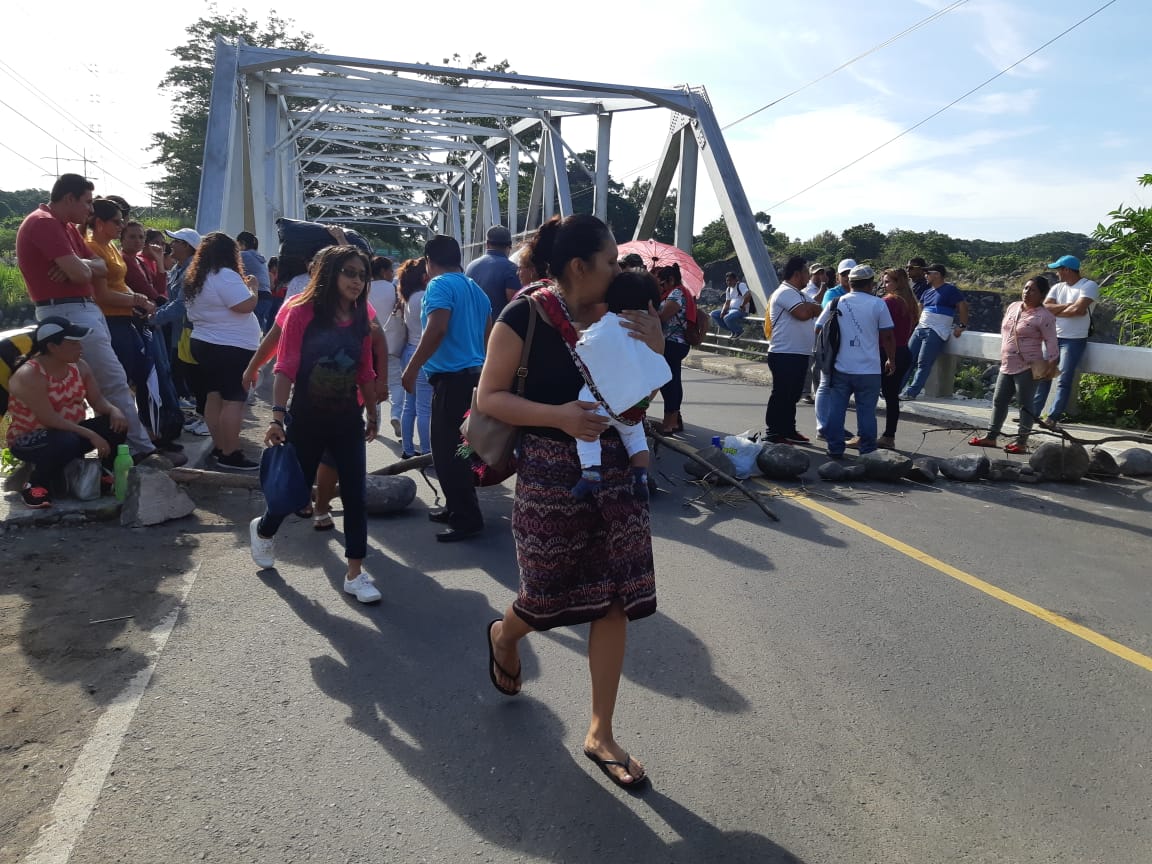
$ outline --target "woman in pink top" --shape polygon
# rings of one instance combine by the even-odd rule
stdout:
[[[375,439],[378,421],[377,392],[367,291],[371,273],[369,257],[355,246],[338,246],[325,248],[317,257],[313,278],[299,300],[286,307],[274,370],[272,419],[264,438],[266,446],[276,446],[287,441],[294,445],[303,475],[311,486],[324,453],[333,459],[340,484],[347,569],[343,590],[365,604],[382,599],[362,564],[367,552],[367,527],[365,507],[366,442]],[[288,514],[268,512],[250,522],[251,556],[261,569],[275,566],[274,537]]]
[[[1031,410],[1036,384],[1032,369],[1033,361],[1047,361],[1046,374],[1054,374],[1058,363],[1058,348],[1055,317],[1042,305],[1049,288],[1046,277],[1038,276],[1027,282],[1022,291],[1022,301],[1011,304],[1006,311],[1002,324],[1001,366],[995,390],[993,413],[987,435],[973,437],[968,443],[973,446],[995,448],[1014,394],[1022,407],[1017,440],[1004,448],[1007,453],[1027,453],[1027,441],[1035,418]]]

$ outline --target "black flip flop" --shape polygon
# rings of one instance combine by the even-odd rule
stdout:
[[[648,782],[648,775],[644,774],[638,778],[632,773],[629,767],[631,760],[627,752],[623,761],[602,758],[588,749],[584,749],[583,752],[585,756],[596,764],[600,769],[613,783],[622,788],[632,790],[642,787]],[[627,773],[633,775],[633,779],[630,783],[623,781],[608,768],[611,766],[621,767]]]
[[[496,674],[496,669],[503,675],[520,684],[521,670],[514,675],[503,668],[497,661],[495,657],[493,640],[491,634],[491,629],[494,624],[500,622],[504,618],[498,618],[490,621],[486,627],[486,640],[488,647],[488,669],[491,681],[494,687],[504,695],[513,696],[518,695],[521,690],[510,690],[501,686]]]

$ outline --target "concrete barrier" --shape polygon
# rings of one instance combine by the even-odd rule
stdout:
[[[973,359],[996,363],[1000,360],[1002,338],[1000,334],[966,331],[961,337],[950,339],[943,354],[938,359],[925,387],[924,394],[933,397],[948,397],[952,395],[957,363],[961,359]],[[1090,342],[1079,367],[1078,375],[1086,372],[1144,381],[1152,381],[1152,348],[1136,347]],[[768,344],[762,337],[763,317],[749,316],[746,320],[745,337],[737,342],[725,334],[710,333],[702,347],[723,354],[736,354],[766,359]],[[1075,388],[1069,408],[1075,408]]]

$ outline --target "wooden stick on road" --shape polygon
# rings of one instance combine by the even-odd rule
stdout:
[[[670,437],[664,435],[654,428],[650,427],[648,431],[659,443],[687,457],[705,468],[708,474],[716,477],[732,486],[751,500],[773,521],[780,521],[778,516],[764,504],[759,495],[751,490],[742,482],[718,469],[686,445]]]

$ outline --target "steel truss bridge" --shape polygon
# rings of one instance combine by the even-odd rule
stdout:
[[[762,301],[777,285],[776,275],[704,88],[700,87],[656,88],[433,66],[258,47],[218,37],[197,218],[198,231],[252,229],[261,238],[273,237],[277,217],[304,219],[307,206],[321,211],[315,221],[386,225],[454,236],[467,248],[481,245],[487,228],[499,223],[528,234],[554,215],[574,212],[565,160],[575,153],[563,136],[565,118],[596,118],[592,213],[606,220],[613,118],[618,111],[659,110],[670,112],[669,127],[633,239],[650,239],[674,180],[677,188],[675,246],[691,250],[698,167],[701,158],[726,221],[747,282]],[[520,165],[530,165],[532,179],[525,212],[521,212]]]

